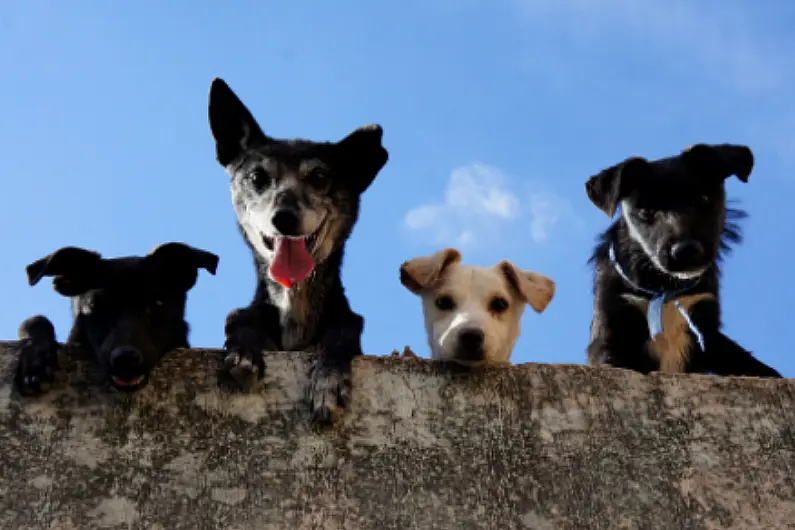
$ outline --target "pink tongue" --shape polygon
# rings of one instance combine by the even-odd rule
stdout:
[[[275,238],[274,243],[275,255],[269,269],[271,278],[275,281],[288,288],[305,280],[313,270],[315,265],[314,261],[306,249],[306,245],[304,239],[279,238]]]

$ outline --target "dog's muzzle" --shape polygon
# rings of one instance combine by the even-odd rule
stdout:
[[[480,329],[476,328],[462,329],[458,335],[456,353],[455,357],[457,361],[469,363],[477,363],[483,361],[485,357],[484,342],[485,344],[485,333]]]
[[[123,391],[133,391],[143,386],[146,382],[146,375],[144,367],[144,357],[140,351],[131,347],[117,347],[110,353],[109,360],[111,381],[116,388]]]
[[[286,237],[298,237],[300,233],[300,217],[296,211],[292,209],[283,208],[276,211],[273,215],[271,221],[274,228],[282,235]]]
[[[263,236],[263,241],[266,247],[274,253],[269,265],[269,274],[272,279],[283,286],[288,288],[307,279],[316,266],[312,254],[316,240],[316,233],[305,235],[301,234],[301,219],[296,210],[288,207],[281,207],[271,217],[271,224],[278,233],[271,237]]]
[[[706,253],[703,245],[698,240],[683,240],[673,244],[670,249],[668,259],[668,268],[672,271],[689,271],[701,268],[705,265]]]

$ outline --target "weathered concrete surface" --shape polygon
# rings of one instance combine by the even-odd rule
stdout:
[[[344,423],[330,430],[314,431],[301,400],[306,382],[307,355],[272,354],[262,392],[250,396],[218,389],[214,351],[176,351],[155,373],[151,385],[134,397],[99,391],[86,361],[63,360],[71,374],[42,399],[21,399],[10,387],[15,356],[0,350],[0,529],[146,528],[151,529],[496,529],[738,529],[795,528],[795,439],[794,382],[692,376],[642,376],[618,370],[532,364],[468,374],[424,361],[369,357],[355,363],[353,402]]]

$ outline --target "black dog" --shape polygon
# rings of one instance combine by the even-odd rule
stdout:
[[[330,422],[342,413],[348,399],[352,357],[361,354],[362,317],[351,310],[341,282],[341,269],[344,247],[358,217],[361,194],[367,189],[389,158],[382,144],[382,128],[375,124],[357,129],[339,142],[315,142],[303,139],[283,140],[266,136],[249,111],[223,80],[213,79],[209,97],[209,123],[216,146],[216,158],[231,178],[231,191],[239,228],[253,254],[258,281],[253,301],[249,307],[231,312],[226,321],[226,364],[237,381],[246,388],[263,375],[265,369],[263,351],[318,351],[319,359],[313,371],[308,397],[315,421]]]
[[[726,207],[724,180],[733,174],[746,183],[755,161],[749,147],[728,144],[716,145],[697,144],[683,151],[680,155],[654,161],[632,157],[593,176],[587,181],[586,191],[591,201],[611,218],[621,205],[621,216],[603,235],[590,261],[595,264],[594,313],[591,328],[591,340],[587,351],[589,364],[603,364],[640,371],[690,372],[767,377],[781,377],[777,371],[764,364],[721,332],[721,312],[719,298],[719,263],[732,244],[741,240],[737,220],[745,216],[744,212]]]
[[[104,259],[96,252],[74,247],[65,247],[27,266],[26,270],[30,286],[35,285],[45,276],[54,276],[53,285],[57,292],[72,299],[74,321],[66,344],[78,344],[93,352],[113,386],[122,391],[131,392],[147,385],[149,373],[163,355],[174,348],[188,347],[188,324],[184,321],[187,292],[195,285],[200,267],[215,275],[219,258],[214,254],[179,243],[169,243],[157,247],[148,256]],[[19,330],[21,348],[15,382],[22,395],[42,394],[53,380],[57,364],[57,343],[53,325],[45,316],[34,316],[24,321]]]

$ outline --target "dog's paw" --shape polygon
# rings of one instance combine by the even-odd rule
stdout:
[[[419,358],[408,345],[404,347],[402,354],[396,349],[392,351],[391,357],[397,357],[403,359],[417,359]]]
[[[44,394],[55,380],[55,372],[57,368],[57,345],[27,340],[23,342],[19,353],[15,381],[17,388],[22,395],[31,396]]]
[[[259,380],[263,378],[265,371],[264,351],[260,350],[246,349],[235,349],[230,351],[226,352],[224,359],[225,368],[228,373],[244,391],[248,391],[252,389]]]
[[[349,401],[351,390],[351,373],[336,369],[334,370],[317,370],[312,375],[308,391],[308,398],[313,422],[322,425],[329,425],[334,423],[342,417]]]

